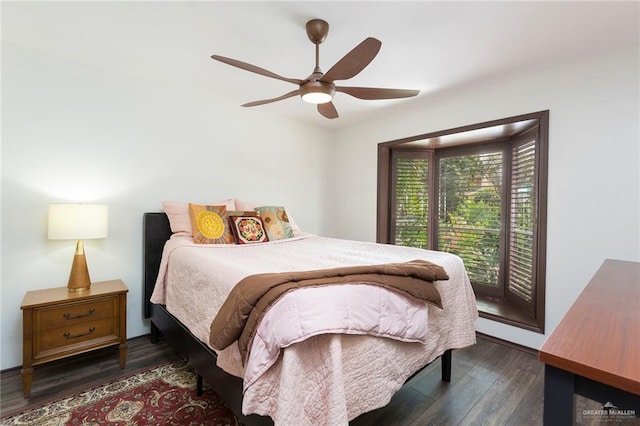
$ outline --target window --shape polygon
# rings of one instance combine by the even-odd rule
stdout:
[[[397,184],[393,185],[394,215],[391,225],[393,229],[394,240],[395,244],[417,247],[428,247],[427,219],[429,196],[429,173],[430,153],[421,151],[411,152],[394,151],[393,172]]]
[[[462,257],[477,297],[480,315],[538,332],[544,332],[544,293],[546,230],[546,195],[548,111],[544,111],[385,143],[379,144],[378,201],[378,241],[383,242],[450,252]]]

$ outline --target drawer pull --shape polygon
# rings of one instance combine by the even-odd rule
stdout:
[[[77,338],[89,335],[95,331],[95,327],[91,326],[87,333],[81,333],[76,335],[72,335],[68,332],[66,332],[62,335],[67,339],[70,339]]]
[[[95,312],[95,308],[90,308],[88,312],[89,313],[73,316],[72,317],[70,313],[65,313],[64,312],[63,317],[68,320],[81,318],[90,316]]]

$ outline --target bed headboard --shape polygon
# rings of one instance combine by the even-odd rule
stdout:
[[[159,271],[163,250],[165,243],[170,237],[172,233],[170,227],[167,215],[162,212],[143,213],[143,254],[144,276],[144,306],[145,318],[149,318],[151,314],[150,300]]]

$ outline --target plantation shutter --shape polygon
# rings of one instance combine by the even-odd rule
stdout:
[[[529,310],[533,310],[533,296],[535,294],[534,253],[535,209],[534,199],[535,201],[536,139],[535,134],[513,145],[511,172],[511,200],[509,216],[509,241],[507,287],[509,295],[524,302],[519,304]]]
[[[398,245],[426,248],[428,243],[428,230],[429,160],[430,154],[426,152],[406,151],[393,151],[391,176],[394,181],[392,185],[392,214],[391,241]]]
[[[504,151],[500,150],[492,152],[441,158],[438,163],[439,169],[438,176],[439,180],[438,195],[439,199],[438,218],[438,240],[437,249],[459,255],[463,260],[471,281],[475,285],[487,286],[486,291],[497,295],[502,294],[500,259],[501,249],[502,188]]]

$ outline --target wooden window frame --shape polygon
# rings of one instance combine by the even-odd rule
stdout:
[[[478,309],[481,317],[504,323],[539,333],[544,333],[545,323],[546,236],[547,220],[548,129],[549,123],[549,110],[505,118],[381,143],[378,145],[377,220],[376,240],[381,243],[394,243],[392,236],[394,212],[391,211],[393,204],[392,199],[393,177],[391,172],[393,151],[404,149],[416,151],[416,143],[427,140],[427,145],[419,150],[429,151],[432,160],[442,153],[447,156],[451,153],[463,153],[471,145],[475,151],[480,144],[490,147],[496,144],[505,143],[505,135],[493,136],[485,140],[479,140],[466,136],[479,129],[504,129],[507,135],[509,149],[534,127],[537,127],[535,180],[534,209],[535,213],[532,284],[534,293],[531,304],[523,305],[519,299],[510,296],[506,282],[502,294],[477,294]],[[432,222],[437,216],[437,210],[433,201],[437,191],[438,161],[432,161],[429,172],[434,185],[430,185],[429,221],[434,225],[429,227],[428,241],[430,245],[437,241],[437,220]],[[509,221],[510,201],[504,199],[502,221]],[[506,189],[510,187],[510,163],[503,173],[503,183]],[[440,142],[448,137],[460,137],[451,147],[440,146]],[[534,123],[523,130],[518,130],[508,134],[519,123]],[[500,260],[501,264],[506,264],[506,253],[501,253]],[[508,158],[510,162],[511,151]]]

